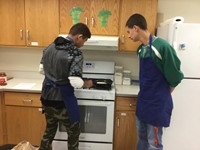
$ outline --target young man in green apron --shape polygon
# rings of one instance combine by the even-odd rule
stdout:
[[[65,126],[68,136],[68,150],[78,150],[78,146],[80,131],[80,117],[79,110],[76,98],[74,94],[74,88],[80,88],[83,86],[88,88],[92,86],[92,81],[90,80],[84,82],[81,77],[82,77],[83,55],[79,48],[83,46],[87,39],[91,37],[91,34],[89,29],[85,24],[80,23],[73,25],[70,31],[68,36],[64,38],[62,37],[58,37],[44,50],[43,55],[40,66],[41,68],[43,67],[45,78],[43,82],[42,92],[41,96],[41,100],[45,115],[46,119],[46,128],[39,150],[52,150],[51,145],[57,130],[59,121]]]
[[[137,50],[137,54],[139,58],[140,63],[139,70],[139,74],[140,90],[138,94],[138,98],[136,110],[136,124],[138,133],[138,137],[137,150],[163,150],[162,139],[162,131],[163,127],[167,127],[170,125],[170,121],[173,105],[171,93],[174,89],[181,81],[183,78],[183,74],[180,70],[180,66],[181,62],[177,56],[175,51],[167,42],[162,39],[150,34],[147,28],[147,24],[146,20],[142,15],[138,14],[134,14],[126,21],[126,28],[130,39],[135,42],[141,42],[141,44]]]

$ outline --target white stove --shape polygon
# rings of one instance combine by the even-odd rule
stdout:
[[[75,94],[77,98],[81,116],[81,121],[80,119],[81,127],[81,133],[79,139],[79,150],[113,150],[113,135],[114,115],[114,111],[115,91],[114,82],[113,82],[110,90],[102,89],[93,89],[95,88],[87,89],[75,89]],[[108,61],[85,61],[83,67],[83,78],[94,79],[109,79],[114,81],[114,67],[115,63]],[[54,150],[67,150],[67,137],[68,139],[67,133],[61,124],[60,124],[54,139],[52,146]]]
[[[102,61],[84,61],[83,68],[83,78],[94,79],[111,79],[113,82],[114,78],[114,68],[115,64],[114,62]],[[75,89],[75,94],[78,99],[82,99],[103,100],[103,101],[110,100],[115,100],[115,92],[114,81],[110,90],[101,90],[92,88],[90,89]]]

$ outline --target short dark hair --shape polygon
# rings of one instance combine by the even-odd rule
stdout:
[[[88,26],[83,23],[78,23],[74,25],[73,25],[70,30],[69,33],[69,34],[73,35],[73,36],[78,34],[82,34],[84,38],[90,38],[91,37],[91,33],[88,27],[86,27]]]
[[[131,16],[129,18],[126,23],[126,27],[131,28],[133,28],[134,25],[139,26],[141,29],[146,30],[147,30],[147,23],[145,17],[140,14],[136,14],[138,13],[134,14]]]

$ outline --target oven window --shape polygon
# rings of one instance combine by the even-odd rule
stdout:
[[[99,106],[86,106],[80,105],[79,107],[81,119],[80,117],[81,131],[81,133],[90,133],[101,134],[105,134],[106,132],[107,111],[107,107]],[[66,131],[65,127],[61,124],[59,126],[59,130],[62,132],[66,132]]]

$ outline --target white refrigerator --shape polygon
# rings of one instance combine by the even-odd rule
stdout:
[[[168,41],[175,49],[177,54],[181,61],[181,69],[184,74],[184,78],[181,83],[177,86],[172,94],[174,107],[173,109],[170,127],[163,130],[163,140],[164,150],[200,150],[200,24],[188,23],[184,23],[184,19],[181,17],[175,17],[161,24],[158,28],[157,32],[157,36],[162,38]]]

